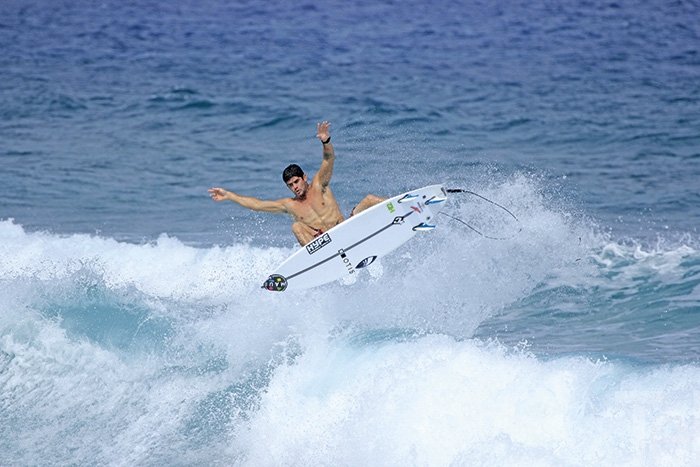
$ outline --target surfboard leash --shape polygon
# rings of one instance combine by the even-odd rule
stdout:
[[[518,223],[519,227],[517,234],[523,229],[517,216],[504,206],[477,193],[469,190],[458,188],[453,188],[451,189],[446,189],[446,193],[463,193],[472,195],[496,206],[506,212]],[[461,223],[476,233],[485,238],[495,240],[507,240],[513,238],[515,235],[508,237],[492,237],[481,232],[460,218],[453,216],[442,211],[438,214],[443,214],[449,218]]]

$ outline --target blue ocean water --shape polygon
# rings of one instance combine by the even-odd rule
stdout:
[[[700,457],[700,191],[700,6],[697,2],[402,1],[302,2],[222,1],[6,1],[0,8],[0,465],[694,465]],[[268,272],[296,249],[287,218],[248,212],[238,206],[212,203],[205,190],[214,185],[270,199],[289,195],[279,173],[292,161],[314,173],[322,157],[314,125],[329,119],[337,157],[332,187],[345,213],[368,192],[388,196],[431,183],[472,190],[516,213],[520,225],[479,197],[455,194],[445,209],[481,231],[506,240],[489,240],[444,216],[436,230],[420,236],[371,268],[353,285],[334,284],[300,293],[270,294],[258,288]]]

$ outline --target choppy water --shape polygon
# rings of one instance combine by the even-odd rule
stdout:
[[[331,2],[290,5],[272,2],[9,2],[0,3],[0,360],[0,465],[231,465],[692,465],[700,455],[700,252],[698,244],[700,153],[700,6],[695,2],[640,3],[516,2]],[[287,219],[210,202],[205,189],[218,184],[248,194],[274,198],[287,196],[279,171],[293,161],[315,172],[321,157],[314,124],[329,119],[338,156],[332,185],[345,213],[367,192],[389,195],[434,182],[473,190],[517,213],[521,229],[480,198],[456,194],[446,209],[484,231],[509,238],[489,241],[444,216],[437,230],[422,235],[376,264],[352,286],[335,284],[301,293],[269,294],[258,288],[270,270],[295,250]]]

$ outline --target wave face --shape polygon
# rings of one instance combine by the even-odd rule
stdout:
[[[699,348],[700,254],[689,240],[648,250],[636,244],[614,242],[590,222],[566,210],[553,208],[531,179],[517,174],[499,184],[484,185],[481,194],[498,199],[519,215],[519,223],[480,198],[454,195],[446,210],[483,232],[499,233],[506,240],[489,240],[445,216],[436,230],[423,234],[369,267],[353,285],[336,284],[299,293],[271,294],[259,288],[268,271],[294,251],[290,248],[261,248],[246,244],[195,248],[165,234],[153,242],[134,244],[97,236],[29,232],[12,221],[0,221],[0,363],[2,463],[244,464],[248,465],[537,463],[546,465],[637,464],[691,464],[700,454],[695,433],[700,413],[696,400],[700,385]]]

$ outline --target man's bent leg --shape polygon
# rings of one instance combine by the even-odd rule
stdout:
[[[351,216],[355,215],[385,200],[387,198],[381,198],[375,195],[369,194],[358,203],[352,211]]]
[[[315,238],[318,232],[311,227],[301,222],[294,222],[292,225],[292,231],[302,247]]]

